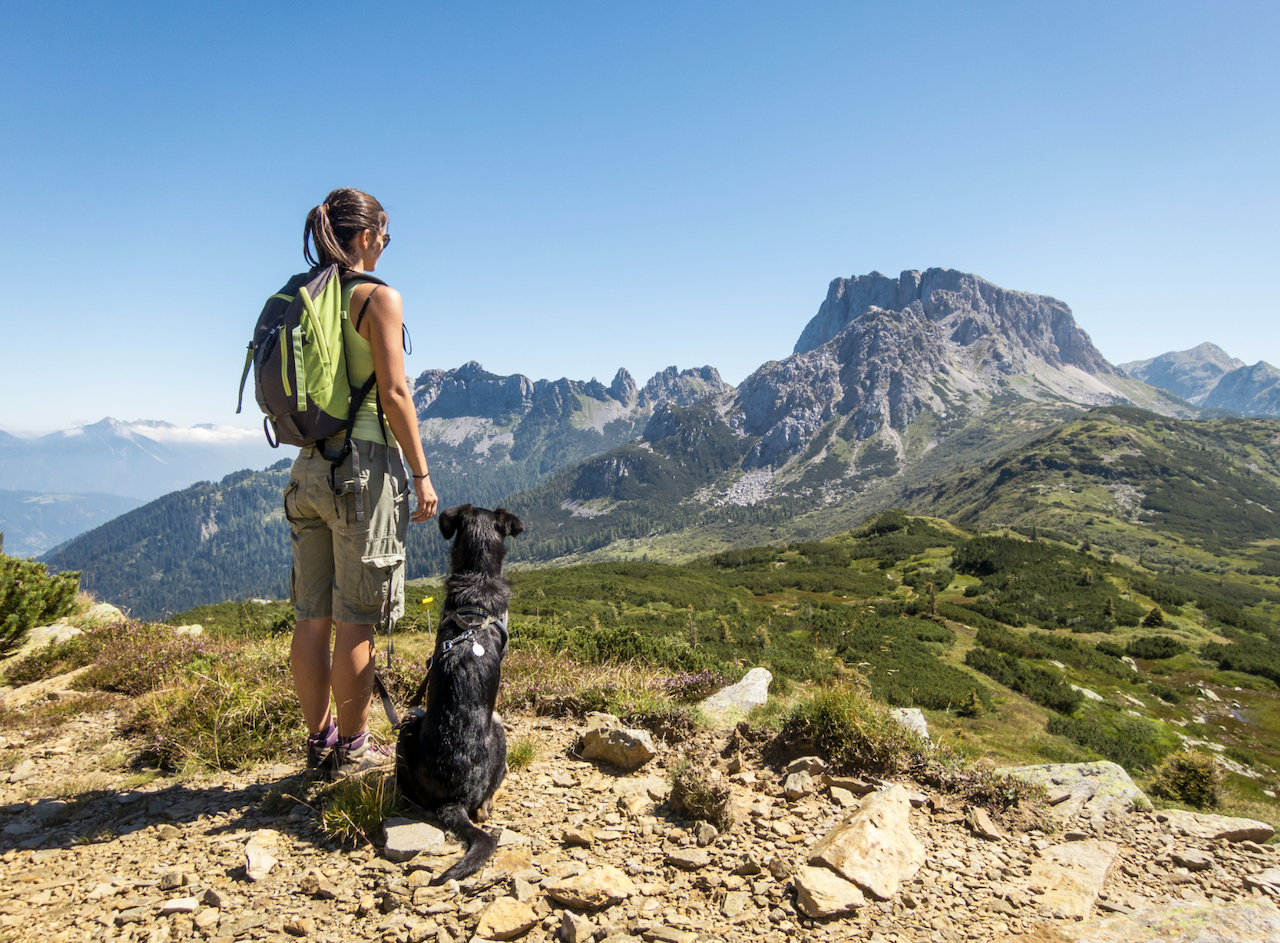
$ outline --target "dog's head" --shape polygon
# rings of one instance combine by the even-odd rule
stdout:
[[[454,540],[452,551],[452,568],[455,573],[479,570],[498,575],[505,555],[504,539],[523,533],[524,526],[518,517],[502,508],[493,511],[463,503],[445,510],[439,517],[440,531],[445,538]]]

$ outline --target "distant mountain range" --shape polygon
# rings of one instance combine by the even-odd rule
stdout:
[[[65,494],[0,490],[0,532],[3,536],[3,551],[9,555],[22,557],[42,554],[60,543],[114,518],[142,504],[140,499],[107,494]]]
[[[237,469],[262,467],[280,457],[267,443],[262,431],[223,425],[176,426],[168,423],[144,420],[125,422],[106,417],[102,421],[33,438],[23,438],[0,432],[0,489],[71,494],[95,493],[150,500],[198,481],[219,478]]]
[[[610,381],[538,381],[489,373],[473,362],[451,371],[425,371],[414,384],[421,429],[443,503],[505,504],[523,516],[527,531],[513,544],[511,560],[526,565],[573,559],[650,558],[674,560],[727,547],[823,536],[847,529],[875,511],[910,500],[917,509],[931,486],[1013,454],[1101,407],[1135,408],[1171,429],[1203,412],[1186,394],[1208,396],[1243,368],[1209,350],[1144,374],[1180,386],[1165,390],[1108,364],[1064,304],[1054,298],[1003,289],[969,273],[932,269],[836,279],[789,356],[764,364],[735,390],[712,369],[661,372],[641,387],[623,369]],[[269,499],[282,471],[235,474],[213,484],[167,496],[68,543],[50,562],[93,572],[100,588],[123,594],[142,616],[191,606],[239,586],[238,596],[271,594],[288,572],[285,524]],[[437,574],[447,566],[447,545],[430,526],[411,528],[409,576]],[[1120,514],[1134,496],[1121,489],[1105,513]],[[1119,462],[1111,472],[1120,484],[1138,472]],[[996,474],[990,485],[1000,494],[1013,479]],[[1211,436],[1196,444],[1220,453]],[[1257,447],[1275,451],[1265,435]]]
[[[1225,410],[1244,416],[1280,416],[1280,370],[1264,361],[1248,366],[1212,343],[1204,343],[1190,350],[1166,353],[1154,358],[1122,364],[1119,368],[1148,384],[1159,387],[1207,409]]]

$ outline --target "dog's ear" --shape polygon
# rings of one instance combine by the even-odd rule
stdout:
[[[494,513],[496,530],[505,537],[513,537],[523,532],[524,526],[517,516],[502,508],[498,508]]]
[[[462,520],[472,512],[472,504],[462,504],[447,509],[439,516],[439,527],[443,537],[450,540],[457,531]]]

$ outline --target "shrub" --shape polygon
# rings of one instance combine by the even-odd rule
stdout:
[[[898,772],[926,759],[930,746],[915,733],[893,719],[884,705],[872,700],[868,694],[855,683],[846,682],[822,688],[811,697],[795,704],[785,719],[778,739],[784,743],[811,742],[819,754],[823,755],[837,772],[848,773],[867,771],[878,773]]]
[[[1148,660],[1156,660],[1170,658],[1189,651],[1188,647],[1176,639],[1168,636],[1144,636],[1132,640],[1127,644],[1126,652],[1130,657]]]
[[[1142,626],[1150,628],[1157,628],[1165,625],[1165,620],[1164,613],[1158,605],[1152,608],[1141,621]]]
[[[1155,772],[1149,791],[1151,795],[1184,803],[1203,809],[1217,808],[1221,804],[1224,775],[1212,757],[1198,752],[1182,750],[1168,756]]]
[[[1180,697],[1174,688],[1154,680],[1150,680],[1147,682],[1150,692],[1167,703],[1176,705],[1180,703]]]
[[[699,672],[683,673],[657,680],[658,687],[676,701],[698,701],[704,699],[727,684],[729,680],[718,671],[704,670]]]
[[[1050,717],[1046,728],[1049,733],[1065,737],[1132,771],[1147,769],[1159,762],[1162,752],[1157,744],[1132,741],[1121,735],[1109,733],[1098,724],[1096,719],[1082,720],[1071,717]],[[1136,734],[1145,738],[1149,731],[1137,729]]]
[[[79,585],[80,572],[72,571],[49,575],[44,564],[0,554],[0,651],[11,649],[21,643],[30,628],[47,623],[71,611]]]
[[[530,738],[524,737],[513,741],[508,750],[507,761],[510,770],[521,770],[531,766],[537,758],[539,751],[538,743]]]
[[[337,782],[322,795],[321,830],[330,838],[338,842],[354,844],[362,839],[372,845],[384,821],[400,812],[401,803],[392,775],[374,773],[348,778]]]
[[[999,653],[983,648],[975,648],[966,653],[965,663],[1042,706],[1067,714],[1074,712],[1083,704],[1083,696],[1057,675],[1048,670],[1027,664],[1015,656]]]

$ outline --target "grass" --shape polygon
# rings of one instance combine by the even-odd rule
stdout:
[[[367,843],[373,845],[384,820],[402,811],[402,802],[394,784],[394,774],[376,773],[352,777],[337,782],[323,790],[318,797],[322,804],[321,827],[325,835],[331,839],[346,844]]]
[[[529,737],[522,737],[513,741],[508,750],[507,761],[508,768],[513,771],[523,770],[530,767],[537,760],[540,750],[538,743]]]

